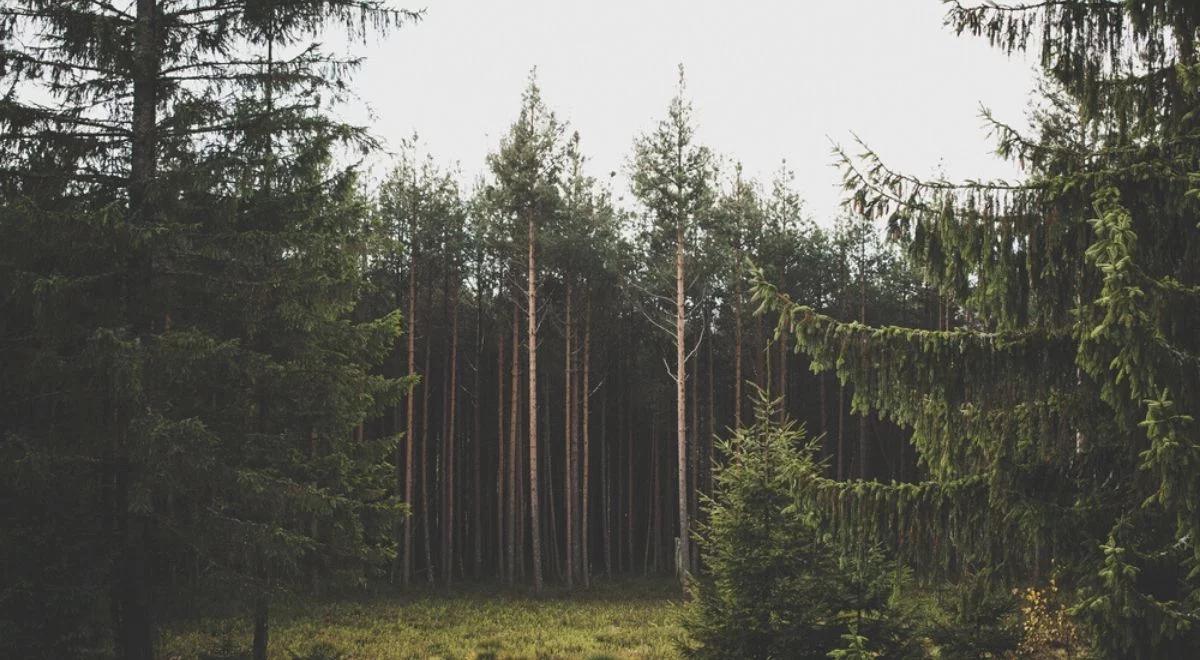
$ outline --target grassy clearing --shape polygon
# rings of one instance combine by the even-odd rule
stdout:
[[[410,593],[294,601],[278,604],[273,611],[270,651],[271,658],[310,657],[356,659],[421,658],[517,658],[550,657],[582,658],[675,657],[674,643],[680,633],[677,623],[680,598],[675,582],[642,580],[603,583],[570,594],[554,590],[538,598],[525,590],[490,587],[466,587],[449,592],[429,590]],[[185,659],[239,657],[250,647],[249,618],[243,617],[212,617],[178,622],[165,632],[159,657]],[[323,646],[334,652],[324,655],[316,653]]]

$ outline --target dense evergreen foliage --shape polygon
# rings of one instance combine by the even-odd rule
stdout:
[[[374,371],[400,329],[398,316],[357,317],[369,207],[352,169],[334,163],[336,151],[374,145],[362,131],[331,119],[321,96],[342,89],[348,65],[305,42],[327,24],[344,24],[353,31],[397,23],[412,16],[369,2],[139,2],[122,8],[102,2],[13,2],[0,9],[0,69],[7,90],[0,108],[0,175],[4,220],[0,228],[3,442],[2,653],[16,657],[66,657],[112,653],[131,659],[154,656],[156,613],[186,590],[212,585],[253,603],[256,657],[266,657],[269,593],[300,574],[364,579],[370,559],[393,552],[390,535],[373,534],[366,526],[400,510],[391,495],[385,448],[394,438],[364,439],[353,429],[399,393],[401,384]]]
[[[872,547],[843,555],[820,525],[820,512],[809,506],[802,486],[822,473],[816,459],[818,448],[793,421],[778,422],[772,404],[760,393],[754,424],[739,429],[719,446],[727,459],[715,475],[716,495],[707,509],[710,519],[700,530],[707,571],[694,586],[696,600],[688,610],[686,655],[707,658],[825,658],[839,651],[871,653],[862,657],[920,657],[917,636],[900,610],[891,601],[893,581],[892,568]]]
[[[1195,331],[1200,253],[1196,200],[1197,45],[1200,7],[1184,2],[1064,2],[951,8],[947,21],[959,31],[983,36],[1008,51],[1039,48],[1047,79],[1046,96],[1035,115],[1037,135],[1027,136],[996,122],[1001,153],[1023,164],[1029,176],[1019,183],[924,181],[889,170],[873,152],[843,158],[850,207],[872,218],[884,218],[924,277],[962,306],[962,327],[949,332],[843,322],[791,300],[762,281],[756,293],[765,306],[781,313],[781,327],[819,371],[832,370],[855,388],[854,403],[909,427],[928,481],[918,484],[812,481],[812,498],[856,538],[888,541],[911,562],[942,573],[994,568],[998,578],[1018,583],[1054,572],[1074,596],[1074,615],[1088,627],[1101,657],[1182,657],[1200,644],[1200,585],[1197,581],[1197,434],[1194,422],[1200,388]]]

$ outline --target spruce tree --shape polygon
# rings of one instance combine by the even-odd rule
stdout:
[[[1044,101],[1034,114],[1036,134],[1029,136],[993,119],[1001,153],[1026,167],[1020,183],[923,180],[890,170],[874,152],[843,158],[850,207],[871,218],[884,219],[929,280],[962,311],[953,330],[923,331],[907,327],[870,327],[820,314],[760,282],[756,294],[819,370],[835,370],[842,381],[854,384],[854,408],[874,411],[910,428],[927,480],[917,485],[811,480],[811,492],[843,529],[892,543],[910,563],[951,573],[991,566],[1011,580],[1030,579],[1053,568],[1076,595],[1074,614],[1090,627],[1096,650],[1103,657],[1178,657],[1199,644],[1200,585],[1197,581],[1200,484],[1195,416],[1200,407],[1196,333],[1200,253],[1194,174],[1200,167],[1197,145],[1197,44],[1200,9],[1193,2],[1086,3],[1065,0],[1024,5],[951,5],[947,21],[956,31],[980,35],[1007,52],[1037,48],[1047,79]]]
[[[413,16],[360,0],[210,3],[140,0],[123,8],[105,2],[19,2],[0,7],[0,73],[9,91],[0,107],[0,169],[6,209],[20,218],[5,224],[4,269],[11,279],[12,322],[5,322],[4,386],[43,394],[34,405],[26,396],[6,397],[3,440],[13,483],[56,479],[54,465],[76,465],[79,489],[39,502],[40,486],[5,493],[30,512],[61,503],[71,516],[25,520],[52,538],[75,517],[97,521],[86,542],[88,566],[69,553],[26,557],[33,580],[4,595],[4,610],[19,614],[17,627],[38,623],[37,612],[22,606],[63,585],[90,612],[111,611],[111,648],[125,658],[153,657],[156,608],[168,576],[197,563],[210,568],[197,578],[251,585],[256,613],[256,655],[265,654],[267,589],[304,566],[321,571],[319,557],[362,558],[382,549],[363,536],[363,502],[388,503],[369,486],[376,464],[368,446],[347,447],[352,427],[399,386],[369,374],[382,344],[399,330],[398,317],[352,324],[365,212],[353,171],[330,166],[330,153],[341,145],[372,148],[363,131],[330,119],[320,98],[336,98],[353,63],[328,55],[305,41],[330,23],[360,34]],[[19,645],[29,640],[59,645],[44,653],[73,655],[109,645],[105,639],[81,639],[87,617],[62,636],[12,636],[20,655],[38,652]],[[33,255],[17,248],[31,239],[45,248]],[[95,607],[106,596],[112,607]]]

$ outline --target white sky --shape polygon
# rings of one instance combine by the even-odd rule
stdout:
[[[936,0],[608,0],[427,0],[425,20],[351,50],[368,58],[352,84],[363,103],[343,110],[348,120],[368,123],[391,148],[416,131],[425,150],[447,165],[457,162],[468,182],[485,170],[485,158],[515,118],[528,72],[535,65],[546,103],[581,136],[592,174],[602,178],[611,170],[624,171],[634,136],[649,129],[664,112],[675,87],[677,63],[684,63],[701,141],[723,155],[743,161],[747,172],[767,181],[785,157],[813,216],[824,223],[837,211],[839,173],[831,166],[830,138],[850,147],[855,132],[898,169],[921,176],[941,171],[951,178],[1013,177],[1014,167],[995,158],[978,109],[983,103],[1009,124],[1024,125],[1027,102],[1035,81],[1031,58],[1007,58],[976,37],[958,37],[942,25],[944,6]],[[615,185],[616,193],[629,197],[623,176]]]

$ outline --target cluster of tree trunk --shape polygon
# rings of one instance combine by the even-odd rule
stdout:
[[[821,435],[831,476],[904,480],[916,474],[915,456],[903,431],[876,417],[850,413],[850,391],[828,374],[812,375],[807,359],[770,336],[774,319],[730,317],[724,326],[710,314],[688,329],[689,344],[672,382],[663,372],[663,353],[676,348],[634,309],[595,308],[587,292],[568,286],[547,297],[519,286],[482,300],[477,289],[428,271],[422,281],[410,275],[401,294],[407,297],[409,332],[393,363],[400,373],[420,375],[420,382],[391,416],[366,423],[369,435],[401,434],[398,488],[412,508],[401,535],[398,580],[449,583],[457,579],[552,580],[571,586],[587,586],[595,575],[672,573],[680,559],[694,570],[699,561],[694,545],[677,542],[689,519],[701,516],[700,495],[710,493],[715,437],[749,418],[753,387],[780,398],[780,415],[801,421],[811,433]],[[952,305],[926,291],[907,310],[934,328],[946,328]],[[847,304],[858,320],[887,322],[868,313],[865,282]]]

